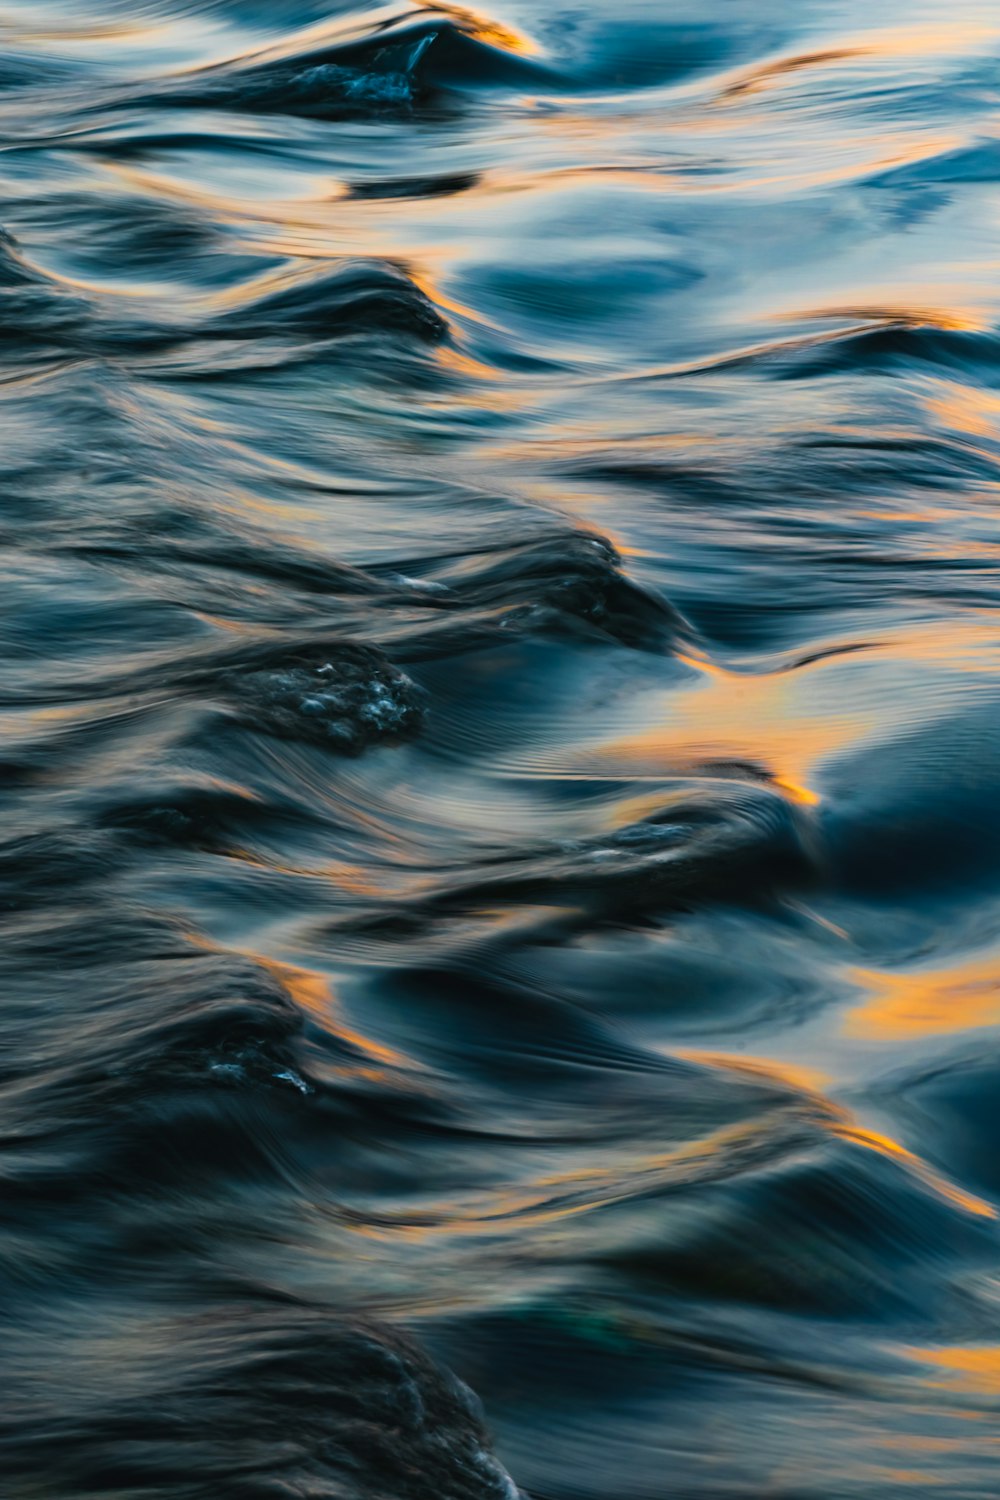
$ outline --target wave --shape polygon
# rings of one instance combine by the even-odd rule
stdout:
[[[997,39],[962,0],[946,28],[842,6],[832,30],[772,0],[737,0],[708,17],[693,3],[515,7],[523,34],[485,13],[332,0],[100,0],[93,13],[12,13],[0,79],[0,402],[4,497],[0,536],[0,1180],[0,1490],[14,1500],[362,1500],[648,1500],[651,1495],[895,1499],[923,1486],[975,1500],[995,1495],[997,1173],[997,495],[1000,484],[991,93]]]
[[[378,1490],[408,1500],[432,1494],[444,1500],[518,1500],[518,1491],[491,1453],[474,1397],[401,1336],[375,1323],[338,1319],[300,1299],[284,1301],[235,1289],[227,1298],[195,1303],[180,1319],[166,1307],[124,1305],[108,1312],[104,1327],[95,1326],[95,1305],[69,1303],[54,1313],[42,1337],[60,1336],[63,1349],[58,1423],[51,1427],[49,1381],[42,1382],[33,1348],[40,1334],[28,1321],[15,1332],[10,1362],[20,1371],[17,1395],[0,1426],[0,1451],[10,1483],[44,1482],[50,1489],[83,1494],[137,1487],[161,1500],[180,1500],[198,1489],[236,1500],[259,1500],[305,1487],[316,1500],[360,1500]]]
[[[431,342],[444,338],[448,325],[427,297],[403,273],[390,265],[347,260],[320,275],[303,272],[268,278],[261,295],[253,295],[256,289],[252,283],[242,304],[208,320],[201,336],[242,341],[255,338],[302,337],[320,339],[359,332],[407,333]]]
[[[190,373],[206,378],[234,371],[231,363],[224,368],[219,345],[237,344],[240,362],[246,367],[280,358],[320,358],[331,342],[355,336],[402,335],[432,344],[445,338],[448,325],[424,293],[396,266],[346,258],[322,274],[295,267],[248,284],[225,311],[186,321],[167,319],[149,302],[144,315],[125,317],[120,298],[72,289],[28,264],[10,237],[0,244],[0,341],[8,342],[13,360],[50,351],[91,358],[189,357],[194,363]]]
[[[486,908],[515,906],[536,914],[526,930],[547,941],[565,940],[571,933],[600,924],[641,921],[643,917],[713,900],[766,902],[788,884],[800,889],[813,881],[816,855],[808,821],[779,790],[734,779],[717,781],[708,776],[681,785],[661,816],[627,825],[608,835],[532,848],[510,847],[423,890],[416,898],[355,916],[337,929],[417,935],[446,917],[455,920]]]
[[[299,50],[269,59],[241,59],[193,74],[153,95],[158,105],[297,115],[330,120],[408,117],[416,112],[441,109],[452,90],[473,87],[540,88],[557,84],[558,74],[539,63],[478,38],[471,27],[432,13],[428,19],[387,28],[368,39]]]

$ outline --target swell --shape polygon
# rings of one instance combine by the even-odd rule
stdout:
[[[489,1500],[744,1496],[994,1496],[997,1320],[996,1021],[996,345],[988,85],[994,41],[962,13],[939,35],[907,20],[883,34],[850,5],[835,27],[771,7],[524,10],[525,34],[459,10],[362,10],[216,2],[14,20],[0,111],[6,230],[0,248],[0,594],[0,1178],[0,1471],[12,1500],[288,1500]]]
[[[156,102],[185,107],[213,107],[250,112],[283,113],[330,119],[404,117],[441,108],[453,90],[480,87],[552,89],[560,77],[554,70],[479,39],[471,28],[432,14],[426,20],[386,28],[376,39],[294,51],[290,56],[287,46],[274,60],[243,60],[195,75],[177,87],[166,85]]]
[[[389,1330],[359,1322],[335,1324],[328,1314],[302,1303],[233,1293],[227,1301],[218,1295],[180,1321],[169,1308],[146,1303],[120,1322],[114,1345],[115,1375],[109,1378],[110,1361],[94,1316],[100,1305],[61,1307],[50,1316],[47,1336],[63,1335],[65,1352],[58,1422],[52,1424],[51,1394],[26,1378],[8,1412],[3,1450],[11,1484],[44,1482],[54,1489],[84,1495],[156,1487],[157,1494],[181,1497],[205,1491],[260,1500],[306,1485],[318,1497],[370,1494],[375,1485],[404,1497],[437,1493],[511,1500],[518,1492],[489,1451],[474,1400],[466,1389]],[[21,1366],[34,1329],[18,1328],[11,1363]],[[237,1453],[218,1441],[219,1431],[244,1431]],[[157,1354],[165,1339],[172,1349],[169,1364]]]
[[[194,347],[201,378],[212,378],[212,344],[239,343],[244,366],[253,368],[255,342],[263,360],[320,358],[330,342],[357,335],[406,335],[428,344],[445,338],[448,325],[422,292],[397,267],[346,259],[324,275],[293,267],[284,275],[271,275],[259,292],[251,282],[237,306],[188,324],[165,320],[150,307],[145,320],[133,311],[126,321],[116,302],[82,295],[29,265],[8,235],[2,247],[4,259],[0,281],[2,339],[10,342],[14,359],[54,353],[102,359],[174,355]]]

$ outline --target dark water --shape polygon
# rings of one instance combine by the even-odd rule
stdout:
[[[655,1500],[995,1497],[1000,1490],[1000,16],[991,2],[506,0],[495,15],[289,0],[98,0],[96,7],[21,0],[0,15],[0,452],[2,456],[0,962],[0,1490],[5,1500]]]

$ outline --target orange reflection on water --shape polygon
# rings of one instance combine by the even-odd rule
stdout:
[[[859,1125],[846,1109],[830,1100],[823,1091],[828,1081],[818,1070],[789,1063],[681,1049],[673,1053],[706,1066],[723,1067],[800,1093],[803,1104],[810,1106],[815,1124],[820,1124],[832,1136],[896,1161],[904,1170],[916,1177],[928,1188],[950,1204],[974,1216],[993,1219],[997,1217],[997,1211],[991,1204],[962,1188],[891,1137]]]
[[[935,1366],[946,1373],[945,1379],[928,1382],[936,1388],[951,1389],[960,1393],[1000,1397],[1000,1345],[955,1345],[932,1349],[913,1348],[906,1351],[911,1358],[922,1363]]]
[[[532,39],[511,25],[464,7],[442,4],[418,10],[403,1],[390,0],[388,4],[368,10],[353,10],[289,32],[279,42],[263,47],[252,47],[236,57],[231,54],[220,57],[205,67],[217,66],[219,62],[257,64],[305,55],[313,51],[367,41],[380,32],[384,45],[388,46],[405,34],[404,28],[417,23],[431,27],[436,19],[449,22],[457,29],[484,42],[521,55],[535,55],[541,50]]]
[[[884,1134],[863,1128],[850,1122],[833,1126],[833,1133],[846,1140],[898,1161],[947,1202],[977,1217],[997,1219],[997,1210],[984,1200],[953,1183],[924,1160]]]
[[[979,45],[987,45],[1000,35],[1000,27],[971,21],[962,21],[950,14],[944,23],[924,23],[913,26],[891,27],[865,34],[863,38],[863,51],[890,56],[928,56],[935,60],[948,56],[961,55]]]
[[[526,1185],[504,1187],[495,1193],[445,1205],[420,1230],[420,1236],[440,1234],[470,1236],[490,1235],[509,1225],[550,1226],[658,1191],[719,1180],[775,1159],[794,1145],[802,1145],[808,1126],[795,1117],[780,1120],[743,1122],[718,1128],[666,1150],[630,1154],[624,1159],[618,1153],[603,1153],[605,1159],[595,1164],[562,1169],[538,1176]]]
[[[721,91],[721,97],[735,97],[760,91],[799,73],[823,69],[831,65],[856,63],[860,66],[892,63],[903,57],[929,56],[936,59],[947,55],[958,55],[992,42],[1000,33],[996,26],[961,21],[950,16],[947,25],[929,24],[885,28],[862,33],[838,45],[815,51],[782,56],[738,72]]]
[[[844,47],[783,57],[762,66],[756,66],[725,86],[721,92],[723,97],[736,97],[760,91],[786,76],[828,64],[866,57],[866,49],[858,47]]]
[[[926,1036],[950,1034],[1000,1024],[1000,955],[992,954],[951,968],[907,974],[894,974],[858,968],[848,976],[868,990],[867,1000],[847,1015],[844,1028],[847,1035],[881,1041],[906,1040]]]
[[[792,801],[804,805],[817,805],[821,799],[818,793],[807,787],[799,784],[788,777],[779,775],[773,778],[773,784],[785,792]]]
[[[425,13],[432,16],[438,14],[446,17],[462,30],[472,35],[478,40],[521,55],[532,56],[539,55],[542,50],[534,40],[508,23],[502,22],[495,17],[484,15],[465,7],[439,3],[432,11]]]
[[[404,1069],[411,1072],[419,1067],[415,1061],[399,1051],[351,1028],[340,1014],[329,977],[319,972],[276,960],[254,952],[251,957],[280,983],[300,1009],[316,1018],[325,1031],[335,1035],[363,1056],[380,1065],[377,1069],[350,1068],[350,1072],[379,1081],[385,1078],[384,1069]]]
[[[904,304],[873,299],[869,302],[799,310],[769,315],[788,320],[862,320],[870,324],[872,329],[885,328],[927,328],[959,332],[983,332],[989,327],[989,321],[984,315],[970,308],[943,307],[932,301],[923,306],[910,301]],[[936,286],[925,289],[939,297],[945,288]],[[911,294],[918,289],[911,286],[907,289]]]
[[[951,429],[973,437],[992,439],[1000,438],[1000,395],[962,383],[941,381],[940,394],[927,398],[925,403],[927,411]]]
[[[830,714],[828,703],[811,706],[802,687],[809,668],[797,673],[780,672],[761,676],[732,672],[688,656],[685,662],[699,671],[699,681],[692,687],[675,689],[669,698],[669,720],[581,753],[595,775],[613,767],[621,773],[656,776],[704,767],[705,763],[757,764],[790,799],[809,806],[819,802],[819,794],[810,784],[812,770],[821,760],[852,744],[877,725],[874,709],[845,709],[839,714]]]
[[[961,55],[971,49],[991,43],[1000,33],[996,26],[961,21],[950,16],[947,24],[919,24],[915,26],[889,27],[861,34],[839,45],[815,51],[782,56],[740,71],[721,90],[721,98],[734,98],[762,91],[800,73],[840,64],[875,65],[890,63],[904,57]]]
[[[698,673],[698,678],[642,703],[634,715],[644,726],[622,735],[600,739],[559,754],[558,772],[568,776],[594,775],[634,780],[656,780],[674,776],[747,774],[767,782],[801,805],[814,805],[821,799],[815,783],[817,769],[841,752],[908,723],[912,703],[897,690],[903,680],[927,711],[937,701],[950,715],[973,675],[1000,675],[1000,631],[995,616],[970,610],[966,616],[932,631],[924,626],[899,629],[889,640],[833,641],[804,662],[778,661],[769,672],[734,671],[688,651],[676,658]],[[675,794],[666,788],[658,806],[668,807]]]
[[[691,1061],[706,1067],[719,1068],[785,1087],[812,1098],[826,1113],[833,1108],[822,1092],[832,1083],[831,1076],[814,1067],[759,1058],[753,1058],[690,1048],[679,1047],[671,1049],[671,1055]]]

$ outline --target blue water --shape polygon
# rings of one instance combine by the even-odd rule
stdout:
[[[507,3],[490,13],[288,0],[9,5],[0,15],[0,1174],[0,1491],[6,1500],[690,1500],[994,1500],[1000,1489],[1000,288],[1000,13],[988,3]]]

